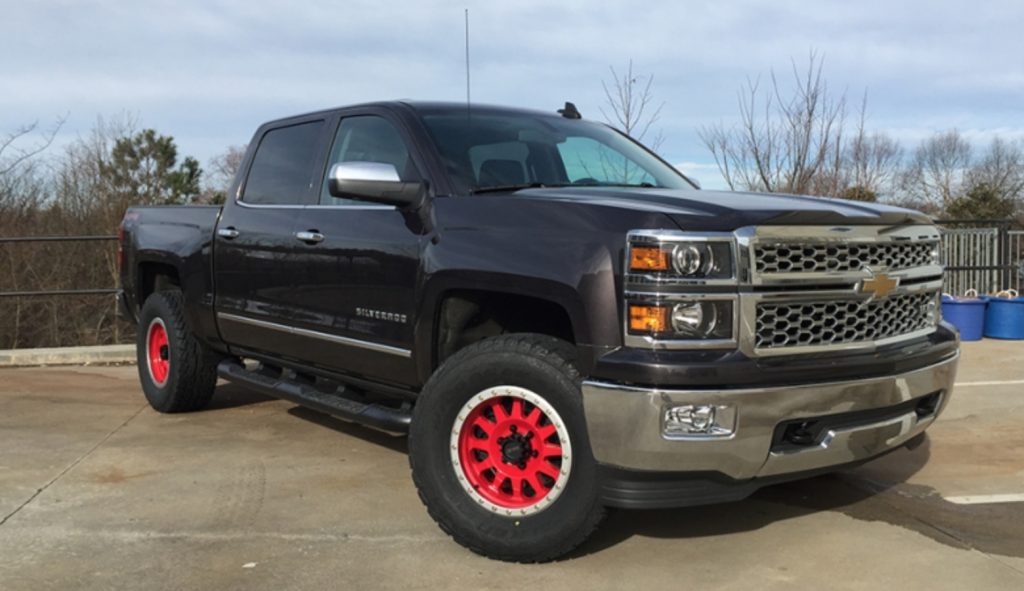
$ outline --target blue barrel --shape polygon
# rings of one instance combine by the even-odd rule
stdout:
[[[1024,340],[1024,297],[1008,298],[993,297],[989,299],[985,317],[984,336],[1001,339]]]
[[[955,326],[959,330],[961,341],[977,341],[982,339],[985,324],[986,300],[977,298],[954,298],[944,295],[941,304],[943,318]]]

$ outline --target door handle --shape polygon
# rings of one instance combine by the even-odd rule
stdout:
[[[308,243],[318,243],[323,241],[325,237],[323,234],[316,231],[300,231],[295,233],[295,237],[299,240]]]
[[[217,231],[217,235],[223,238],[230,240],[237,238],[240,234],[238,230],[233,227],[228,227],[224,228],[219,228]]]

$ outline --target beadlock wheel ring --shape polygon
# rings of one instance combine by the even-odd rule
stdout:
[[[514,386],[496,386],[482,391],[470,398],[458,412],[450,435],[450,457],[458,481],[467,494],[480,506],[493,513],[509,517],[527,516],[542,511],[551,505],[564,491],[571,471],[572,453],[567,427],[557,411],[541,396],[527,389]]]
[[[159,387],[164,386],[167,381],[170,371],[169,339],[165,323],[159,318],[154,318],[150,323],[147,329],[146,344],[146,357],[147,367],[151,380]]]

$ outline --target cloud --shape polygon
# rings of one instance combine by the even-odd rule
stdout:
[[[907,144],[935,129],[958,127],[982,139],[996,132],[1012,138],[1021,136],[1020,98],[1024,93],[1019,25],[1024,19],[1024,4],[1011,0],[976,3],[966,11],[962,2],[931,0],[809,3],[795,0],[688,3],[654,0],[642,4],[586,0],[493,2],[479,0],[403,2],[312,0],[297,3],[250,0],[157,0],[144,2],[39,0],[7,4],[0,26],[0,55],[4,55],[4,73],[0,80],[0,131],[70,113],[65,135],[86,133],[97,115],[137,112],[141,124],[175,136],[183,152],[206,159],[229,145],[244,143],[263,120],[309,110],[376,99],[407,98],[461,100],[464,96],[463,7],[470,8],[472,93],[480,101],[552,110],[572,99],[587,118],[597,118],[604,99],[601,84],[612,64],[621,70],[632,57],[638,71],[655,75],[654,94],[665,103],[660,124],[667,138],[660,151],[672,161],[707,167],[711,159],[695,133],[699,125],[736,120],[736,91],[748,78],[767,77],[771,68],[786,83],[792,58],[801,65],[812,48],[824,55],[829,86],[856,101],[867,90],[872,126],[893,131]],[[690,168],[706,185],[718,172],[704,168]]]

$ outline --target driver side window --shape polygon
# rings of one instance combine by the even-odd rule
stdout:
[[[365,115],[343,118],[335,136],[321,188],[320,205],[345,205],[366,203],[358,200],[334,197],[330,194],[328,183],[331,168],[337,163],[348,162],[370,162],[391,164],[395,167],[402,181],[414,182],[422,179],[412,160],[404,140],[392,123],[380,116]]]

